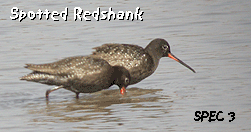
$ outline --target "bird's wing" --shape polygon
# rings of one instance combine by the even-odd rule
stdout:
[[[129,70],[133,67],[135,67],[141,63],[143,57],[146,55],[145,50],[141,47],[136,45],[126,44],[118,44],[114,43],[116,44],[105,44],[101,46],[93,48],[95,50],[92,55],[93,56],[106,60],[110,65],[114,66],[116,65],[123,66],[127,69]]]
[[[26,64],[26,68],[27,68],[36,72],[44,73],[54,75],[67,76],[71,75],[72,76],[84,76],[89,74],[93,74],[103,72],[101,71],[106,70],[111,67],[106,61],[101,59],[87,56],[78,56],[74,57],[71,57],[63,59],[53,63],[43,64]]]

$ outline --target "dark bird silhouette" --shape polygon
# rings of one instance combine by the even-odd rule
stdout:
[[[180,63],[195,73],[195,70],[173,55],[170,50],[170,47],[167,41],[163,39],[158,38],[153,40],[144,48],[141,47],[136,45],[126,44],[105,44],[99,47],[92,48],[95,49],[95,50],[91,56],[97,57],[106,60],[109,64],[113,66],[117,65],[125,67],[129,72],[131,77],[131,79],[130,84],[134,84],[139,82],[152,74],[157,69],[159,62],[159,60],[163,57],[169,57]]]
[[[71,57],[60,60],[56,62],[45,64],[26,64],[26,66],[24,67],[34,71],[33,72],[20,78],[22,80],[32,81],[49,85],[56,85],[57,87],[50,89],[46,91],[46,97],[47,99],[50,93],[58,89],[63,88],[71,91],[76,93],[76,97],[77,99],[80,93],[90,93],[102,90],[103,89],[107,89],[114,84],[118,85],[122,94],[126,93],[125,89],[130,83],[130,75],[128,71],[124,67],[120,66],[112,66],[107,62],[105,60],[93,57],[87,56],[77,56],[75,57]]]

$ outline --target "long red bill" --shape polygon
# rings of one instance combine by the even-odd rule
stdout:
[[[196,73],[194,69],[193,69],[185,63],[176,57],[171,53],[168,53],[168,57],[169,57],[183,65],[195,73]]]
[[[120,92],[123,96],[126,92],[126,91],[125,87],[122,87],[120,90]]]

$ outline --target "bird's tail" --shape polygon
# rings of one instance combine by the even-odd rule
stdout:
[[[38,73],[34,72],[36,73],[31,73],[27,75],[20,77],[20,80],[24,80],[29,81],[37,82],[50,85],[59,85],[57,84],[62,83],[62,81],[67,81],[67,79],[66,78],[53,75],[41,73]]]

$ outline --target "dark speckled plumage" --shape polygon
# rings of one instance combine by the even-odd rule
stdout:
[[[126,44],[105,44],[99,47],[97,47],[93,48],[97,51],[94,51],[92,56],[104,59],[105,60],[111,65],[113,66],[117,65],[125,67],[129,72],[131,76],[131,79],[130,84],[134,84],[139,82],[149,76],[155,71],[158,66],[160,58],[165,57],[169,57],[179,62],[194,72],[195,72],[193,69],[173,55],[172,53],[171,55],[170,47],[167,41],[163,39],[154,39],[144,48],[141,47],[136,45]]]
[[[129,72],[123,67],[119,66],[112,66],[107,62],[105,60],[88,56],[78,56],[74,57],[71,57],[63,59],[53,63],[43,64],[26,64],[26,68],[34,71],[27,75],[20,78],[22,80],[37,82],[50,85],[55,85],[60,87],[55,88],[50,91],[47,91],[47,96],[52,91],[56,90],[60,88],[64,88],[71,91],[76,93],[78,98],[78,93],[90,93],[98,91],[109,88],[111,85],[115,84],[119,86],[120,88],[125,87],[129,84],[130,76]]]

